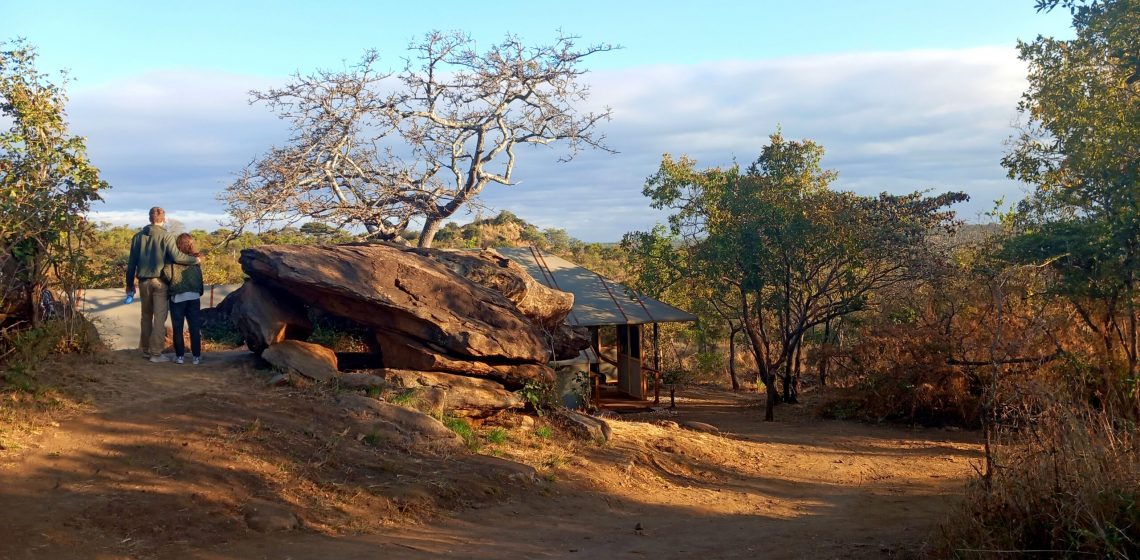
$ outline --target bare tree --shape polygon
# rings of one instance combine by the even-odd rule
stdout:
[[[298,75],[287,87],[251,94],[292,123],[293,134],[286,147],[276,147],[250,165],[223,195],[235,226],[315,219],[340,226],[363,225],[369,237],[393,240],[416,219],[424,222],[418,244],[428,248],[442,223],[465,205],[473,204],[488,183],[511,184],[519,146],[566,142],[569,148],[565,161],[586,147],[610,151],[596,125],[610,118],[609,108],[600,113],[581,113],[574,107],[588,96],[588,87],[577,80],[584,72],[578,62],[592,54],[615,49],[606,43],[577,49],[572,36],[561,36],[551,45],[528,47],[512,36],[485,52],[477,51],[474,41],[466,34],[433,32],[409,47],[412,55],[399,75],[377,72],[378,54],[369,50],[358,64],[340,71],[319,71],[309,76]]]

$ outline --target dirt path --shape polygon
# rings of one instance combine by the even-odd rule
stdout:
[[[538,468],[539,480],[528,485],[498,477],[470,455],[428,456],[365,445],[338,423],[327,394],[266,388],[243,361],[216,359],[201,367],[148,364],[123,351],[107,364],[68,363],[59,369],[68,391],[87,393],[86,405],[17,418],[0,442],[18,442],[0,453],[0,527],[15,538],[0,539],[0,559],[47,558],[590,558],[873,558],[918,556],[953,495],[958,494],[979,451],[970,435],[936,430],[918,431],[814,420],[803,407],[782,407],[776,423],[763,424],[755,397],[702,388],[684,394],[677,415],[648,415],[613,421],[614,439],[606,446],[535,436],[533,428],[511,428],[508,443],[486,446],[482,452],[528,463]],[[246,524],[251,503],[284,504],[301,518],[304,529],[263,535]],[[656,425],[661,420],[706,422],[722,430],[712,435]]]

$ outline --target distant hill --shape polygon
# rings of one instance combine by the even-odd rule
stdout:
[[[464,225],[449,223],[442,227],[434,239],[433,248],[465,248],[534,247],[562,257],[620,282],[626,280],[627,270],[624,252],[618,243],[587,243],[570,236],[566,230],[558,228],[541,229],[505,209],[493,218],[476,220]],[[415,232],[410,232],[404,237],[414,243],[416,236]]]

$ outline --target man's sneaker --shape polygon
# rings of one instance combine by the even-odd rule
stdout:
[[[173,363],[181,365],[184,364],[184,357],[182,356],[176,356]]]
[[[199,356],[194,356],[192,361],[194,366],[195,365],[200,365],[201,361],[201,357]]]
[[[153,363],[157,363],[170,362],[172,359],[167,356],[159,354],[159,355],[150,356],[149,361]]]
[[[150,356],[149,352],[145,352],[145,351],[141,353],[141,354],[144,359],[149,359],[150,357]]]

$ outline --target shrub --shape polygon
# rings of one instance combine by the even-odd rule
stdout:
[[[1107,414],[1058,405],[1028,417],[1033,407],[1024,407],[1018,416],[1028,420],[1008,443],[991,445],[994,468],[969,484],[964,502],[943,527],[941,547],[945,556],[960,558],[991,558],[993,551],[1021,551],[1020,557],[1061,557],[1140,558],[1140,466],[1140,440],[1132,423],[1114,422]]]
[[[47,321],[38,327],[22,329],[14,329],[0,333],[0,359],[5,367],[0,372],[0,382],[6,385],[26,390],[34,388],[34,373],[47,359],[50,354],[70,352],[90,353],[101,347],[101,343],[93,325],[80,315],[71,316]]]
[[[824,417],[870,421],[895,421],[926,425],[950,425],[977,427],[980,389],[971,377],[969,370],[948,365],[946,360],[947,352],[941,337],[931,329],[913,325],[899,326],[881,326],[871,329],[848,352],[856,384],[837,390],[832,397],[821,405],[819,412]]]

